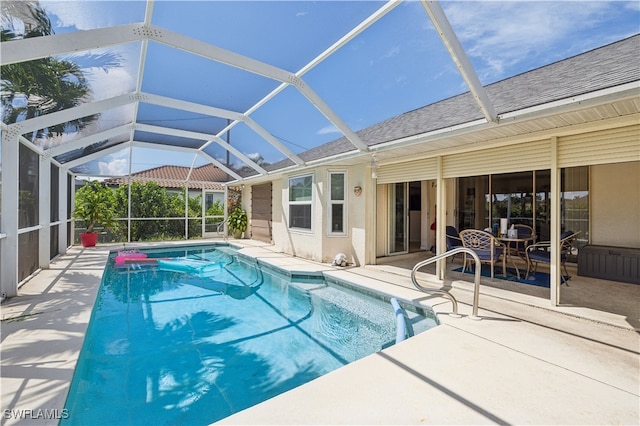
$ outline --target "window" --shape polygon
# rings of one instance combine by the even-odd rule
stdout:
[[[508,218],[509,223],[522,223],[534,227],[539,241],[550,241],[551,231],[551,171],[547,169],[533,172],[523,172],[458,178],[458,206],[459,212],[458,225],[459,229],[482,229],[499,223],[500,218]],[[584,166],[561,169],[560,218],[562,231],[581,231],[577,245],[578,249],[586,244],[589,238],[589,168]]]
[[[345,190],[346,180],[344,172],[329,172],[328,177],[328,199],[327,203],[328,209],[328,229],[327,233],[330,235],[346,235],[346,217]]]
[[[289,178],[289,228],[296,228],[310,231],[312,226],[312,199],[313,179],[312,175]]]

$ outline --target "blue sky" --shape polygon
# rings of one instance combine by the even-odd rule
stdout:
[[[304,76],[306,83],[355,131],[402,113],[452,96],[468,90],[418,1],[409,1],[398,7]],[[471,1],[455,2],[443,1],[441,5],[484,85],[596,48],[640,32],[640,2],[607,1]],[[156,1],[152,21],[154,25],[251,57],[291,72],[297,71],[385,3],[364,1],[236,2],[206,1],[178,2]],[[277,82],[155,43],[150,43],[144,73],[143,91],[242,112],[278,86]],[[251,115],[254,120],[296,153],[340,137],[340,133],[295,88],[288,88]],[[143,21],[145,8],[144,1],[85,1],[41,2],[52,16],[56,33],[89,29]],[[140,44],[108,47],[92,53],[110,52],[119,55],[122,66],[106,70],[89,69],[95,99],[102,99],[134,90],[139,69]],[[165,119],[161,125],[217,133],[225,123],[221,120],[184,116],[146,107],[137,117],[152,124],[160,124],[158,113]],[[231,130],[231,143],[250,157],[258,153],[271,163],[285,157],[244,125]],[[194,156],[145,150],[134,154],[133,171],[165,164],[191,165]],[[127,173],[129,152],[124,151],[92,163],[87,171],[114,174]],[[100,130],[113,127],[126,120],[131,111],[125,108],[103,114]],[[211,149],[210,154],[218,158],[224,158],[222,149]]]

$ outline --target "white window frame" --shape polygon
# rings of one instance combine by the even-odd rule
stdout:
[[[330,237],[343,237],[348,235],[347,228],[348,230],[348,219],[347,206],[348,194],[347,190],[348,186],[348,176],[346,170],[329,170],[327,173],[326,198],[326,234]],[[332,175],[343,175],[343,200],[332,200]],[[334,231],[332,228],[333,219],[332,214],[334,205],[343,205],[342,216],[342,231]]]
[[[313,172],[301,175],[291,176],[288,178],[287,197],[287,211],[288,215],[287,220],[287,230],[299,233],[312,234],[314,226],[313,215],[314,217],[314,203],[313,201],[315,197],[315,178]],[[304,179],[309,177],[311,178],[311,199],[303,201],[291,201],[291,192],[292,182],[298,179]],[[302,205],[310,205],[310,228],[294,227],[291,226],[291,206],[299,206]]]

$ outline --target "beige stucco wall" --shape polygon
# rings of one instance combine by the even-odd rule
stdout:
[[[318,231],[322,225],[322,220],[317,213],[318,209],[322,209],[321,201],[322,193],[319,191],[322,187],[322,182],[318,179],[322,174],[315,170],[290,175],[283,178],[280,182],[279,189],[274,184],[274,201],[273,206],[274,223],[277,219],[279,223],[279,232],[274,235],[274,242],[281,251],[290,255],[297,256],[316,261],[321,261],[322,255],[321,244],[318,244]],[[288,213],[288,205],[289,177],[303,176],[311,174],[314,176],[314,185],[312,207],[312,228],[311,232],[294,230],[288,230],[288,224],[289,220]],[[276,200],[275,192],[278,189],[279,200]],[[279,208],[279,212],[275,210]]]
[[[366,263],[367,244],[370,239],[366,231],[367,223],[367,206],[370,199],[367,174],[368,168],[364,165],[351,167],[320,167],[301,173],[289,175],[282,179],[273,182],[273,232],[274,248],[285,253],[325,263],[331,263],[337,253],[344,253],[352,264],[361,265]],[[314,178],[312,230],[308,231],[288,230],[288,183],[290,177],[302,176],[313,173]],[[343,236],[328,235],[327,228],[328,219],[327,212],[327,184],[329,171],[346,171],[347,224],[346,225],[347,233]],[[354,192],[355,185],[363,188],[360,196],[356,196]]]
[[[347,171],[346,187],[347,207],[347,236],[329,236],[326,229],[328,219],[327,213],[316,211],[317,215],[323,216],[323,227],[322,231],[323,239],[323,262],[331,262],[337,253],[345,253],[350,263],[357,265],[365,264],[366,252],[366,245],[369,240],[367,233],[368,200],[371,195],[369,185],[370,178],[367,177],[367,167],[362,165],[346,168],[329,168],[323,170],[324,187],[326,192],[327,172],[332,171]],[[356,196],[354,192],[354,186],[360,186],[362,190],[361,196]],[[325,208],[327,200],[323,194],[323,206]]]
[[[590,244],[609,245],[640,248],[640,162],[623,163],[592,166],[590,170],[590,208],[591,212],[590,231]]]

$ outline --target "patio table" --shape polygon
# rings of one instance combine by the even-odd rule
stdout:
[[[519,280],[521,278],[520,273],[518,268],[513,261],[511,254],[514,252],[522,259],[526,261],[521,255],[517,248],[518,248],[519,243],[523,243],[525,247],[536,239],[535,235],[524,237],[513,237],[501,236],[495,237],[506,246],[505,253],[508,263],[510,260],[516,271]]]

